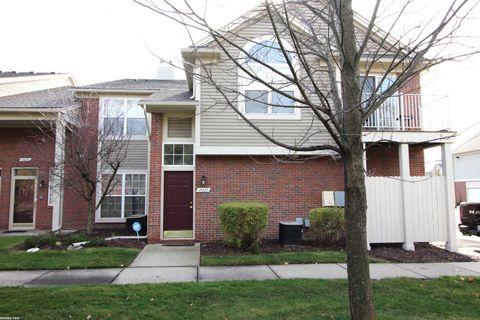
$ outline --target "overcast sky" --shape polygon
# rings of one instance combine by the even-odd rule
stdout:
[[[73,73],[79,84],[85,84],[124,78],[156,78],[156,69],[159,63],[149,50],[167,59],[179,60],[179,48],[189,46],[190,42],[183,28],[128,0],[0,0],[0,35],[0,71],[48,71]],[[431,71],[423,79],[424,93],[432,94],[449,94],[452,111],[452,127],[456,130],[463,130],[480,120],[480,107],[477,97],[479,82],[480,58],[476,57],[460,63],[451,63]],[[260,0],[210,0],[208,11],[212,24],[218,27],[223,25],[257,4]],[[354,0],[354,8],[362,14],[368,16],[373,0]],[[418,0],[423,6],[428,5],[427,12],[433,12],[446,4],[448,0],[427,1]],[[475,20],[470,22],[464,34],[475,36],[480,35],[480,23]],[[480,47],[479,39],[475,38],[470,41]],[[193,0],[197,3],[203,0]]]

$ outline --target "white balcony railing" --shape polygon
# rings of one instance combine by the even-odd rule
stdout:
[[[438,96],[415,94],[401,94],[389,97],[364,123],[364,128],[369,129],[383,130],[404,131],[412,130],[433,131],[450,130],[450,120],[448,96]]]

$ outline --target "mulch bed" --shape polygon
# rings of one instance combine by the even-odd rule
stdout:
[[[130,248],[143,249],[147,243],[146,239],[113,239],[105,242],[105,245],[100,247],[115,247]],[[104,230],[93,230],[91,237],[106,238],[113,237],[122,235],[126,235],[124,229],[108,229]],[[64,241],[59,241],[61,245],[55,246],[48,245],[38,246],[42,250],[66,250],[68,246]],[[22,243],[14,247],[17,250],[24,251],[30,248],[23,243]],[[59,236],[63,238],[67,238],[70,236],[74,236],[79,233],[85,233],[82,231],[72,232],[74,233],[63,234]]]
[[[289,245],[287,246],[279,244],[277,240],[263,240],[260,249],[259,254],[277,253],[284,252],[318,251],[335,251],[344,250],[344,245],[340,244],[329,245],[327,246],[312,242],[305,242],[300,245]],[[234,255],[238,256],[245,255],[250,255],[251,253],[242,249],[228,248],[224,246],[223,242],[218,241],[214,242],[201,243],[201,255],[216,256]]]
[[[370,254],[371,257],[379,258],[398,263],[420,263],[443,262],[468,262],[475,261],[473,258],[457,253],[452,252],[439,248],[427,243],[415,243],[415,251],[402,250],[401,245],[395,245],[372,247]]]
[[[116,239],[108,241],[107,242],[110,247],[117,247],[132,248],[143,249],[147,243],[146,240],[141,240],[143,239],[138,240],[134,239]]]
[[[476,260],[461,254],[448,251],[434,246],[427,243],[415,243],[415,251],[407,251],[401,248],[401,244],[393,244],[372,246],[372,249],[369,254],[371,258],[378,258],[390,261],[390,262],[407,263],[449,262],[468,262]],[[305,242],[300,245],[290,246],[280,245],[276,240],[267,240],[262,242],[259,254],[287,252],[316,251],[336,251],[345,250],[344,244],[328,245],[328,246],[312,242]],[[233,255],[238,256],[252,254],[240,249],[226,248],[222,242],[209,242],[207,243],[202,243],[201,250],[201,255],[210,256],[222,256]]]

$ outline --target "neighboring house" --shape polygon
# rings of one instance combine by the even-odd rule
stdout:
[[[56,156],[61,156],[55,139],[51,139],[45,136],[45,130],[57,129],[56,135],[62,134],[61,116],[63,109],[75,106],[73,95],[69,88],[76,85],[75,81],[70,74],[0,72],[0,230],[7,230],[31,229],[54,230],[60,229],[63,205],[61,191],[52,189],[58,184],[53,185],[49,175],[49,170],[55,163]]]
[[[104,203],[97,213],[96,220],[98,225],[123,222],[126,216],[138,213],[148,213],[148,237],[150,242],[222,240],[222,235],[216,207],[221,203],[231,201],[261,201],[267,203],[270,208],[266,238],[277,238],[279,221],[291,221],[298,217],[307,218],[310,209],[332,204],[332,191],[343,191],[343,168],[340,160],[324,152],[304,152],[296,154],[268,142],[249,126],[223,101],[222,97],[210,83],[201,80],[203,75],[200,62],[207,63],[212,74],[222,85],[243,88],[246,98],[237,105],[243,113],[266,131],[275,132],[281,141],[291,143],[311,127],[312,116],[308,110],[299,108],[268,107],[259,103],[255,96],[260,94],[268,100],[281,101],[262,86],[240,77],[225,77],[226,70],[235,70],[235,65],[223,56],[213,42],[206,42],[199,48],[186,48],[181,50],[187,72],[187,81],[126,79],[75,88],[77,97],[87,96],[99,105],[100,122],[109,121],[108,110],[123,110],[126,119],[117,126],[127,135],[130,128],[141,133],[132,135],[134,145],[132,159],[118,174],[123,186]],[[452,134],[446,121],[432,121],[422,103],[429,99],[420,93],[420,77],[415,77],[365,122],[365,132],[368,209],[368,243],[389,242],[403,243],[405,248],[413,250],[415,241],[448,241],[447,248],[455,251],[454,200],[450,148]],[[239,19],[235,25],[239,34],[235,41],[247,51],[259,49],[254,46],[273,35],[272,25],[253,19]],[[445,176],[431,177],[425,175],[423,150],[435,146],[441,146],[444,158]],[[316,123],[315,132],[308,143],[330,142],[330,136]],[[440,105],[434,111],[440,120],[439,114],[447,115],[447,105]],[[372,76],[367,80],[374,86],[381,72]],[[285,68],[280,59],[271,56],[279,68]],[[139,119],[146,118],[146,128],[140,128]],[[145,110],[143,115],[137,104]],[[295,88],[285,88],[295,93]]]
[[[476,135],[456,148],[453,152],[454,173],[456,202],[457,204],[461,202],[480,202],[480,134],[476,134]]]
[[[279,140],[292,143],[312,127],[312,114],[305,108],[283,108],[282,103],[292,103],[276,96],[257,83],[246,81],[244,76],[225,77],[225,70],[235,70],[235,65],[224,57],[213,42],[205,42],[200,49],[186,48],[181,51],[187,70],[186,81],[126,79],[74,88],[75,95],[82,105],[99,114],[100,127],[104,124],[115,125],[120,132],[130,139],[127,158],[118,172],[118,187],[104,202],[96,214],[96,228],[117,226],[133,214],[148,214],[148,238],[150,242],[222,240],[217,208],[218,204],[230,201],[263,201],[269,206],[268,225],[265,238],[278,238],[278,222],[308,217],[309,209],[336,204],[332,192],[344,190],[342,160],[326,152],[304,152],[293,154],[289,150],[270,144],[234,112],[210,83],[201,80],[204,75],[200,63],[207,63],[215,79],[226,86],[241,87],[247,98],[238,102],[238,107],[244,115],[266,131],[276,132]],[[367,171],[368,225],[368,243],[403,243],[405,249],[414,250],[414,242],[446,241],[448,250],[456,250],[454,211],[453,171],[450,150],[453,136],[446,121],[433,121],[425,107],[429,97],[421,95],[419,77],[415,77],[366,121],[363,140],[366,146],[365,161]],[[240,19],[233,24],[239,33],[235,40],[245,51],[256,50],[255,42],[270,41],[273,32],[271,24],[254,19]],[[443,158],[444,176],[425,176],[423,149],[441,145]],[[85,213],[66,196],[62,228],[67,229],[85,228]],[[330,136],[315,121],[312,135],[307,143],[332,143]],[[377,75],[370,75],[368,82],[374,87],[383,67],[379,61]],[[265,97],[266,101],[276,101],[277,107],[268,107],[266,103],[259,103],[259,96]],[[278,68],[285,68],[280,58],[270,57]],[[446,105],[441,105],[433,112],[447,115]],[[295,88],[284,88],[296,95]]]

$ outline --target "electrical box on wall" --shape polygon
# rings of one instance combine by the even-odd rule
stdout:
[[[335,202],[334,193],[333,191],[323,191],[322,194],[322,206],[325,207],[331,207],[335,206]]]

